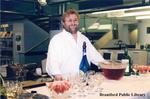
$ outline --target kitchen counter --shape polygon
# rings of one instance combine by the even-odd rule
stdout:
[[[148,51],[149,53],[150,49],[137,49],[129,48],[129,51]]]
[[[100,86],[101,87],[101,91],[97,92],[94,94],[89,94],[85,97],[80,97],[76,95],[72,96],[74,97],[70,97],[67,99],[150,99],[150,74],[143,74],[139,76],[132,75],[134,76],[125,76],[120,80],[112,80],[104,79]],[[26,91],[30,92],[34,90],[35,91],[37,91],[37,93],[42,94],[47,96],[51,99],[54,99],[51,97],[51,93],[46,86],[40,86],[42,87],[38,87],[26,90]]]
[[[129,51],[146,51],[150,52],[150,49],[140,49],[132,48],[128,48]],[[123,49],[116,47],[113,47],[109,48],[102,48],[99,50],[123,50]]]
[[[150,56],[149,55],[150,51],[145,49],[139,49],[129,48],[128,53],[129,51],[129,54],[131,57],[133,61],[133,65],[134,64],[146,65],[150,63],[150,58],[149,60]],[[120,53],[124,54],[124,50],[122,49],[118,50],[120,49],[115,50],[117,49],[102,49],[98,50],[103,56],[106,60],[105,56],[106,58],[106,54],[103,53],[110,53],[110,54],[109,58],[107,55],[107,59],[113,61],[118,61],[118,59],[121,60],[121,56],[119,59],[118,54],[122,54]]]

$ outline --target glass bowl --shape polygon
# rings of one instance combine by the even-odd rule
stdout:
[[[102,70],[102,74],[108,79],[114,80],[118,80],[122,78],[124,75],[124,74],[127,64],[125,63],[111,61],[108,63],[100,63],[100,65]]]

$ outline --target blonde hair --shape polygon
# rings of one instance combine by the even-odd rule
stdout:
[[[80,19],[80,15],[79,14],[76,10],[72,9],[67,10],[63,15],[62,18],[63,23],[65,20],[65,18],[71,14],[75,14],[77,16],[78,20]]]

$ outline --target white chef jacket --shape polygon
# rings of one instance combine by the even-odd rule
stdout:
[[[72,73],[77,73],[79,72],[79,68],[83,53],[82,50],[83,43],[85,40],[86,44],[87,58],[89,62],[94,62],[92,63],[98,64],[98,62],[105,61],[104,59],[93,46],[87,37],[82,34],[78,31],[77,34],[77,41],[75,41],[73,37],[70,33],[63,29],[63,31],[57,34],[51,39],[48,50],[46,66],[46,70],[49,75],[53,75],[60,74],[63,76],[67,76],[65,75]]]

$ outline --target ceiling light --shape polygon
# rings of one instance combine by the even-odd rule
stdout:
[[[150,7],[150,6],[142,6],[140,7],[135,7],[126,9],[126,11],[130,11],[141,10],[149,9]]]
[[[90,14],[104,14],[111,13],[124,12],[126,10],[124,9],[120,9],[118,10],[114,10],[106,11],[94,12]]]
[[[85,31],[85,28],[83,27],[80,29],[83,31]]]
[[[126,13],[125,12],[124,17],[133,16],[148,15],[150,14],[150,11],[141,11],[139,12],[134,12]]]
[[[114,11],[107,13],[107,17],[120,17],[124,16],[125,12],[124,14],[124,10],[117,10],[119,11]]]
[[[95,23],[88,27],[88,29],[92,29],[105,30],[109,30],[107,29],[112,30],[112,24],[100,24],[96,22],[97,23]]]
[[[95,23],[88,27],[88,29],[97,29],[98,28],[100,24],[96,22],[97,23]]]
[[[38,0],[39,4],[42,6],[48,5],[47,4],[46,0]]]
[[[136,18],[137,20],[144,19],[150,19],[150,16],[137,16]]]
[[[112,30],[112,24],[102,24],[104,25],[99,25],[98,29],[101,30]]]
[[[150,6],[141,6],[143,7],[138,7],[130,8],[115,10],[105,11],[95,12],[91,14],[107,14],[107,17],[124,17],[133,16],[148,15],[150,14]]]

